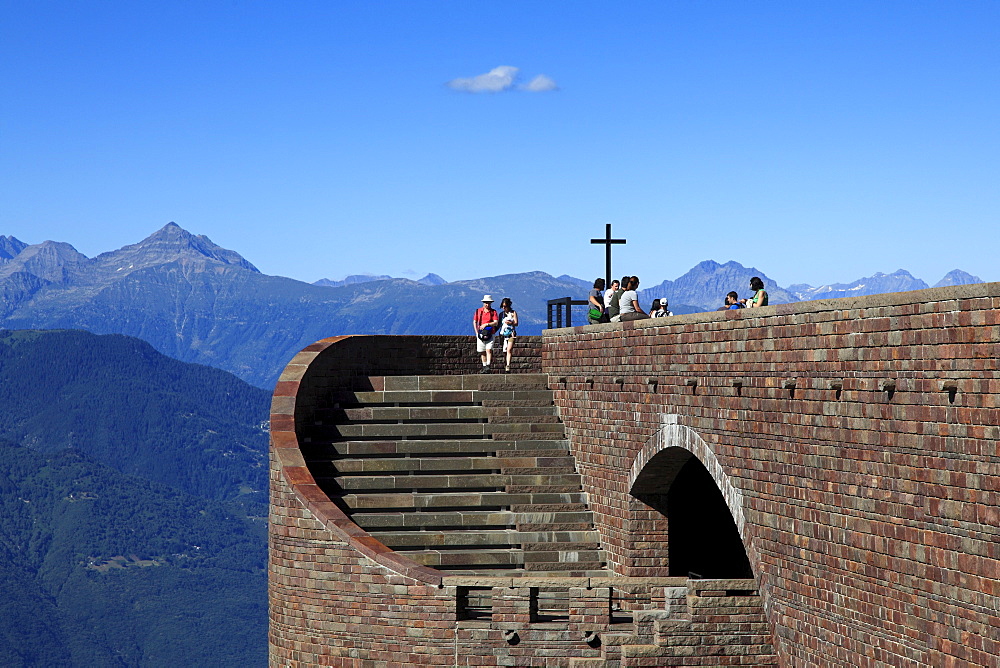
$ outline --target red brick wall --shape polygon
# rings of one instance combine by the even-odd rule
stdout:
[[[544,338],[543,359],[605,542],[605,548],[621,574],[641,573],[650,560],[634,529],[661,530],[629,493],[634,459],[656,436],[662,414],[676,415],[679,424],[697,435],[718,461],[720,474],[741,498],[745,540],[784,666],[998,666],[1000,643],[1000,283],[817,302],[549,331]]]
[[[321,405],[327,389],[376,382],[368,374],[460,372],[469,337],[334,337],[309,346],[289,363],[275,388],[271,416],[271,509],[269,521],[269,628],[270,662],[273,667],[454,665],[473,666],[599,666],[617,660],[622,666],[713,665],[770,666],[775,664],[767,628],[761,628],[763,612],[754,581],[704,581],[698,585],[710,591],[688,590],[684,578],[490,578],[447,576],[393,553],[351,522],[316,484],[303,459],[296,432],[296,416],[305,419],[311,406]],[[567,593],[567,620],[560,622],[532,621],[532,593],[540,588]],[[492,590],[492,619],[468,621],[458,610],[463,588],[482,587]],[[612,602],[618,600],[634,618],[634,623],[613,619]],[[521,357],[527,370],[540,361],[540,342],[535,341],[535,355]]]

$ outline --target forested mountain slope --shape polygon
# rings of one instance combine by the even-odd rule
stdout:
[[[162,355],[145,342],[120,335],[101,336],[81,331],[0,331],[0,551],[0,666],[87,666],[264,665],[266,661],[266,424],[268,393],[217,369],[184,363]]]
[[[183,363],[155,351],[147,342],[120,335],[99,336],[83,331],[0,331],[0,438],[49,453],[73,446],[92,459],[126,473],[139,475],[192,494],[217,499],[251,498],[266,504],[268,393],[216,368]]]
[[[4,589],[0,602],[0,664],[6,668],[72,666],[175,666],[266,665],[266,540],[264,520],[248,520],[240,507],[189,495],[95,463],[73,449],[47,456],[28,448],[0,443],[0,574]]]

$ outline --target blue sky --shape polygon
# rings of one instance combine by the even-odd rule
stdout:
[[[615,250],[614,273],[638,273],[646,284],[676,277],[701,260],[735,261],[760,268],[780,284],[844,281],[904,267],[932,284],[953,267],[999,281],[996,244],[1000,205],[1000,2],[242,2],[57,2],[0,0],[0,232],[30,242],[65,240],[89,256],[138,241],[171,220],[242,254],[264,272],[311,281],[362,272],[417,277],[433,271],[450,280],[534,270],[592,278],[603,274],[603,251],[588,243],[610,222],[630,243]]]

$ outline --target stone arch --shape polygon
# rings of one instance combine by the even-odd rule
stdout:
[[[663,415],[660,428],[634,458],[629,477],[629,493],[652,515],[660,517],[660,521],[646,521],[646,525],[657,531],[670,554],[669,566],[672,576],[686,571],[682,564],[696,560],[711,571],[722,569],[729,573],[724,577],[751,577],[754,569],[743,509],[743,494],[732,483],[710,447],[692,428],[679,424],[677,415]],[[711,528],[707,533],[703,533],[706,526]]]

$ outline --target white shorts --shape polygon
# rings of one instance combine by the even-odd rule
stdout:
[[[488,341],[485,342],[477,336],[476,339],[477,348],[477,352],[481,353],[491,349],[492,351],[494,339],[492,338]]]

